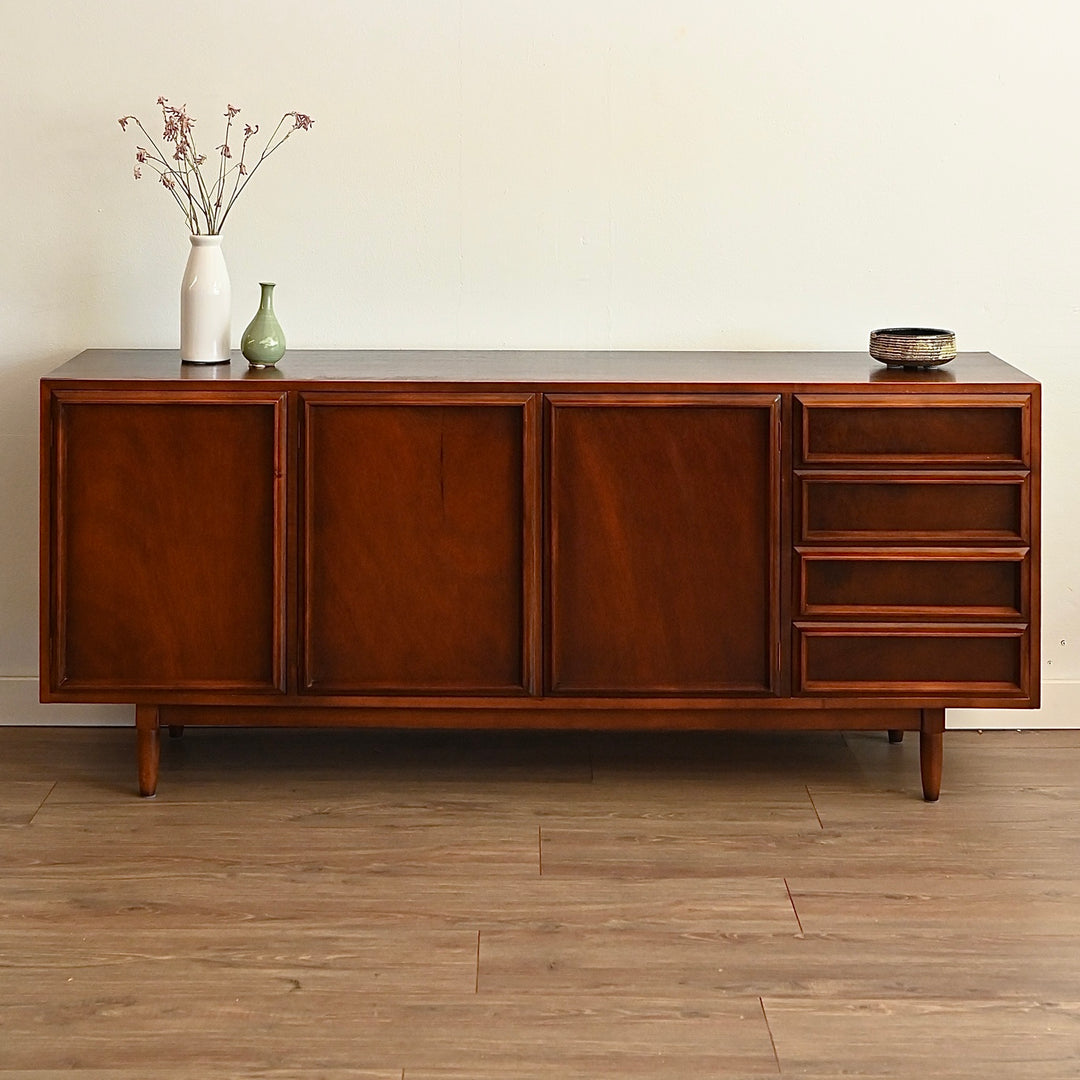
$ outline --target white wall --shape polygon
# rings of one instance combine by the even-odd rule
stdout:
[[[162,189],[130,178],[134,141],[115,121],[131,111],[152,122],[157,95],[189,104],[205,146],[213,146],[226,102],[242,106],[241,120],[267,124],[294,107],[316,119],[259,173],[225,230],[237,336],[256,306],[258,279],[277,280],[276,306],[292,347],[438,346],[864,349],[871,327],[911,323],[954,327],[961,349],[993,351],[1045,382],[1044,659],[1047,704],[1040,714],[956,714],[957,722],[1076,726],[1073,704],[1080,681],[1076,473],[1080,452],[1077,371],[1080,228],[1080,68],[1074,58],[1080,23],[1071,0],[906,0],[529,0],[187,0],[180,5],[41,0],[7,6],[0,43],[0,190],[6,212],[0,276],[0,721],[127,718],[128,712],[33,707],[36,666],[36,383],[40,375],[86,346],[177,346],[177,288],[188,246],[182,220]]]

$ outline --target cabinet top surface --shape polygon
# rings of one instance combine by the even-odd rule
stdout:
[[[181,364],[177,351],[88,349],[44,377],[48,381],[78,382],[88,381],[165,383],[255,385],[351,384],[355,388],[390,386],[474,387],[541,386],[546,389],[613,388],[617,387],[686,389],[783,386],[944,390],[980,385],[1035,385],[1035,380],[989,353],[960,353],[953,362],[932,370],[889,369],[863,352],[556,351],[444,350],[300,350],[288,352],[277,368],[252,370],[238,353],[229,364],[208,365]]]

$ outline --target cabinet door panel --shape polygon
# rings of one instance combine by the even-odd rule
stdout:
[[[767,693],[775,686],[779,557],[778,522],[779,404],[773,396],[701,396],[693,399],[553,396],[549,424],[549,689],[559,694],[655,694]]]
[[[535,531],[537,467],[531,445],[536,405],[531,397],[503,395],[409,398],[312,394],[304,402],[302,662],[306,689],[326,694],[461,694],[524,693],[531,689],[538,609],[536,578],[538,540],[530,535]]]
[[[158,400],[140,393],[59,391],[53,400],[52,547],[50,554],[50,687],[63,691],[284,690],[284,395],[217,395],[213,400],[177,390]]]

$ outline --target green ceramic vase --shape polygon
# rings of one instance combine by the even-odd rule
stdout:
[[[252,367],[263,368],[272,366],[278,362],[285,353],[286,345],[284,335],[273,308],[273,291],[276,283],[260,282],[261,296],[259,309],[243,333],[241,340],[241,351]]]

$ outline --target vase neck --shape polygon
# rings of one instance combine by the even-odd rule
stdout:
[[[272,308],[273,292],[276,283],[261,282],[260,287],[261,291],[260,306],[263,309],[268,310]]]
[[[211,247],[220,246],[221,242],[221,234],[190,234],[190,240],[192,247]]]

